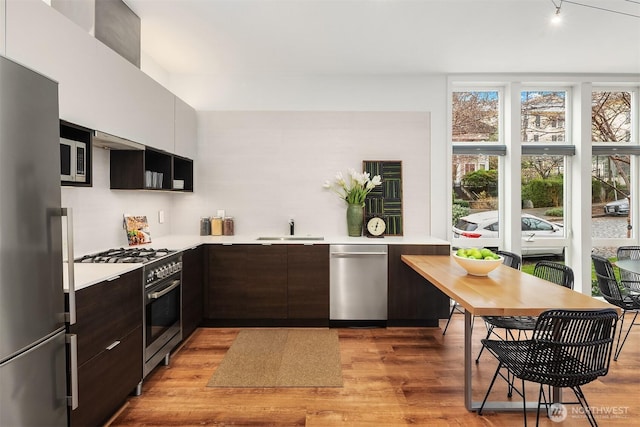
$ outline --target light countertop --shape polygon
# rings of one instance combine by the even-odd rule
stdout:
[[[74,263],[74,276],[75,290],[77,291],[106,280],[112,280],[123,274],[143,266],[139,263]],[[68,268],[65,262],[63,270],[63,282],[64,290],[68,292],[69,286]]]
[[[396,244],[415,245],[451,245],[448,241],[429,236],[417,237],[395,236],[386,236],[382,238],[352,237],[342,236],[328,237],[324,236],[324,240],[257,240],[257,236],[208,236],[186,235],[170,235],[166,236],[153,238],[152,243],[136,246],[140,248],[148,247],[157,249],[164,248],[179,251],[187,250],[203,244],[220,244],[224,245],[243,244],[255,244],[266,245],[289,244],[309,245],[318,244],[383,244],[392,245]],[[75,287],[76,291],[106,280],[111,280],[125,273],[143,267],[138,263],[81,263],[75,262],[74,267]],[[63,269],[64,289],[68,291],[68,269],[66,264]],[[86,254],[75,254],[79,257]],[[296,237],[306,237],[297,234]],[[265,236],[274,236],[269,234]]]

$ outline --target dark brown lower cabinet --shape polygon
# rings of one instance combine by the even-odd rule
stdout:
[[[305,326],[329,326],[329,245],[240,245],[208,245],[207,256],[204,324],[214,326],[253,326],[276,325]],[[438,326],[438,319],[448,317],[449,298],[401,261],[401,254],[438,254],[449,255],[450,245],[388,245],[388,326]]]
[[[288,292],[287,319],[309,319],[316,320],[315,325],[328,325],[329,313],[329,245],[288,245],[288,263]]]
[[[449,300],[447,296],[408,266],[401,259],[401,255],[429,255],[436,254],[449,255],[450,249],[449,245],[388,245],[388,316],[387,325],[392,326],[438,326],[438,319],[448,317]]]
[[[128,395],[132,393],[142,378],[142,327],[140,326],[122,339],[117,346],[109,350],[101,352],[92,359],[78,368],[78,394],[79,400],[78,408],[71,412],[71,426],[93,426],[104,425],[125,401]]]
[[[143,379],[143,351],[142,328],[143,305],[142,298],[142,270],[138,269],[117,277],[77,291],[76,296],[77,322],[69,328],[70,333],[78,335],[78,408],[70,412],[70,422],[72,426],[103,425],[118,409],[128,396]]]
[[[287,249],[285,245],[208,245],[208,280],[205,317],[209,319],[286,319],[287,311],[286,297],[287,293]]]
[[[216,325],[278,325],[319,326],[328,324],[329,310],[329,262],[328,245],[240,245],[208,245],[208,256],[205,317],[205,324]]]
[[[188,338],[195,329],[202,323],[204,311],[204,264],[205,260],[204,256],[205,250],[204,245],[184,251],[182,257],[182,305],[183,309],[182,314],[182,319],[183,339]]]

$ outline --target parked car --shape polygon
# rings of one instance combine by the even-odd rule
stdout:
[[[560,238],[564,237],[561,224],[555,224],[533,215],[524,213],[521,218],[523,244],[522,247],[522,256],[562,255],[564,252],[564,247],[532,247],[526,245],[526,241],[532,241],[532,239],[537,237],[548,238]],[[454,238],[495,238],[499,237],[499,232],[498,211],[493,210],[471,214],[460,218],[453,228],[453,234]]]
[[[604,207],[604,211],[605,215],[618,216],[627,216],[629,213],[629,200],[625,198],[608,203]]]

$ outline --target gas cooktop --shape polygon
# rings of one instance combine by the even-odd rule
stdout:
[[[160,249],[146,248],[124,248],[112,249],[94,254],[84,256],[75,260],[76,262],[85,263],[147,263],[163,257],[175,252],[175,250],[170,250],[165,248]]]

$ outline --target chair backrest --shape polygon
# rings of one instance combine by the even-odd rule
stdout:
[[[506,251],[499,250],[494,252],[504,257],[503,264],[510,267],[518,270],[521,268],[522,260],[520,256],[514,253]]]
[[[544,260],[537,262],[534,268],[533,275],[546,280],[573,290],[574,280],[574,274],[572,269],[565,265],[555,262]]]
[[[637,292],[640,292],[640,274],[628,271],[623,269],[619,269],[622,283],[627,289]],[[617,256],[618,260],[640,260],[640,246],[622,246],[617,249]]]
[[[592,254],[591,256],[593,263],[599,288],[601,293],[605,300],[617,306],[621,306],[623,298],[617,278],[615,277],[613,265],[611,263],[608,259],[596,254]]]
[[[614,309],[604,309],[602,310],[549,310],[542,313],[538,318],[532,337],[533,344],[525,361],[526,365],[523,370],[523,379],[558,387],[571,387],[585,384],[608,373],[616,325],[618,316]]]

